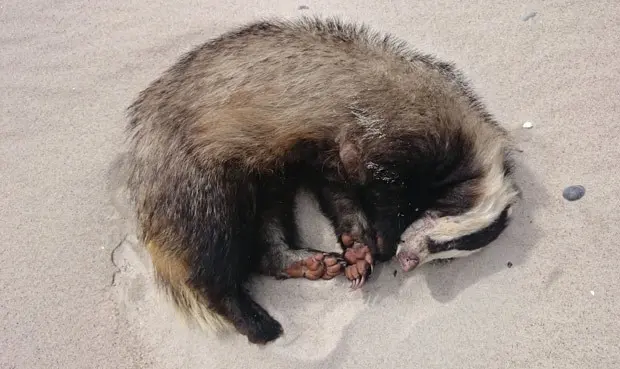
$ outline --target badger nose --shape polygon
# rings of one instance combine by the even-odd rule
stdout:
[[[401,251],[397,256],[397,258],[400,264],[403,271],[407,272],[417,267],[420,261],[418,255],[412,252],[406,251]]]

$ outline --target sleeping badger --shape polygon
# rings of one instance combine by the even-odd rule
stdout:
[[[386,261],[396,256],[406,271],[436,257],[454,257],[480,248],[500,234],[519,192],[512,179],[508,134],[493,120],[452,65],[409,50],[405,44],[389,36],[380,35],[362,26],[331,20],[304,18],[294,21],[275,20],[252,23],[222,35],[190,51],[140,94],[128,109],[129,171],[128,185],[142,240],[149,252],[158,281],[184,315],[204,326],[211,323],[231,325],[251,342],[263,344],[277,339],[284,330],[248,293],[243,286],[253,272],[283,278],[329,279],[344,272],[357,287],[363,284],[376,261]],[[343,249],[342,255],[300,248],[293,213],[293,200],[300,189],[307,189],[318,197],[322,210],[332,222]]]

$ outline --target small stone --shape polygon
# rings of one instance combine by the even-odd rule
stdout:
[[[308,6],[304,5],[300,5],[298,8],[298,10],[308,10],[309,8]]]
[[[590,291],[590,293],[593,297],[595,294],[595,292],[594,291]]]
[[[506,262],[508,263],[506,264],[508,268],[511,268],[513,265],[513,263],[509,261],[510,262]]]
[[[570,186],[566,187],[563,191],[563,196],[566,200],[570,201],[574,201],[578,200],[584,196],[585,194],[585,189],[583,186],[579,185],[573,185],[575,186]]]
[[[524,124],[523,122],[523,128],[528,129],[534,128],[533,127],[533,123],[528,121],[527,120]]]
[[[397,270],[394,270],[393,272],[393,276],[396,277],[397,273]]]

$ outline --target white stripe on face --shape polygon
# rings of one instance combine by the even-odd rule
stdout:
[[[428,256],[422,263],[426,263],[435,260],[440,259],[463,258],[469,256],[475,253],[480,251],[482,249],[468,250],[458,250],[452,249],[454,250],[449,250],[441,252],[430,254]]]
[[[518,193],[510,177],[505,177],[502,171],[498,168],[489,175],[482,184],[484,186],[480,200],[477,205],[468,211],[461,215],[441,218],[437,219],[437,226],[427,234],[432,240],[438,243],[446,243],[463,237],[486,228],[492,224],[502,213],[507,207],[513,203],[518,195]]]

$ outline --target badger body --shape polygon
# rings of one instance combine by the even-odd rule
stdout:
[[[182,313],[204,326],[208,323],[230,324],[254,343],[267,343],[282,335],[282,327],[244,290],[244,284],[253,272],[279,276],[287,266],[312,255],[316,250],[298,248],[292,201],[302,187],[317,195],[338,236],[349,234],[361,242],[370,245],[377,260],[390,260],[398,249],[401,260],[423,259],[430,243],[413,237],[415,227],[435,232],[437,242],[451,242],[489,226],[512,202],[516,191],[510,179],[507,133],[490,117],[453,66],[407,48],[404,43],[361,26],[332,19],[304,18],[295,21],[275,20],[252,23],[226,33],[192,50],[147,87],[129,107],[129,188],[142,240],[149,251],[158,280]],[[434,227],[419,227],[431,212]],[[467,220],[465,228],[459,226],[459,216]]]

